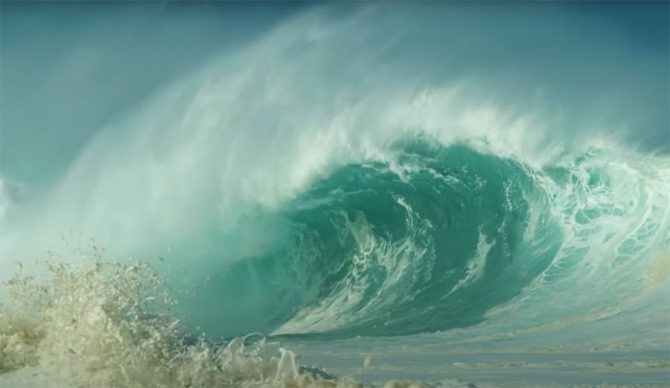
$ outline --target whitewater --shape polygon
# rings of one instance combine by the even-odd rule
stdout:
[[[0,174],[0,386],[203,387],[330,386],[591,386],[601,384],[662,386],[670,384],[670,161],[665,143],[651,150],[643,144],[644,121],[633,113],[636,103],[609,89],[605,104],[589,97],[560,106],[540,88],[516,95],[506,83],[464,70],[438,55],[458,55],[463,48],[439,33],[445,24],[460,32],[462,17],[476,15],[481,25],[498,20],[498,11],[406,6],[315,6],[286,18],[249,44],[215,58],[162,87],[154,95],[111,119],[82,149],[64,175],[44,193],[21,197],[18,183]],[[558,15],[546,34],[572,34],[560,26],[572,16],[551,8]],[[534,14],[523,11],[516,22],[534,20]],[[437,34],[447,42],[426,39]]]

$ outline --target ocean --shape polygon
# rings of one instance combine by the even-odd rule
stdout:
[[[403,387],[670,386],[670,171],[668,109],[667,3],[581,5],[577,4],[403,3],[289,5],[179,4],[70,5],[4,5],[5,77],[12,76],[2,93],[37,104],[30,114],[22,103],[6,103],[0,164],[0,386],[13,387]],[[45,31],[63,31],[65,50],[45,65],[49,82],[31,90],[17,80],[22,72],[44,74],[22,63],[43,40],[29,40],[42,31],[21,29],[43,17]],[[286,13],[250,28],[256,32],[212,54],[225,34],[211,30],[213,23],[232,16],[265,15],[269,7]],[[177,69],[160,69],[160,60],[189,63]],[[164,51],[143,51],[151,43],[166,44]],[[158,72],[152,87],[139,83]],[[101,25],[76,24],[91,16]],[[59,101],[70,93],[66,85],[83,94]],[[49,127],[51,140],[36,140]],[[79,39],[83,31],[91,31],[93,38]],[[147,36],[123,35],[136,29]],[[221,30],[240,32],[239,24]]]

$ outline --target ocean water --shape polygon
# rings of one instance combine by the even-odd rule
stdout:
[[[297,386],[351,387],[366,386],[410,387],[670,385],[670,159],[668,155],[667,87],[635,70],[651,71],[667,82],[667,48],[648,46],[630,57],[636,40],[590,14],[589,7],[428,4],[318,6],[295,10],[250,40],[191,67],[92,132],[70,161],[54,149],[60,173],[32,148],[3,158],[0,168],[0,281],[0,386],[214,387]],[[39,171],[55,171],[33,182],[16,178],[30,159]],[[611,4],[619,21],[650,10]],[[19,7],[8,9],[10,23],[31,13]],[[65,143],[75,142],[74,129],[56,128]],[[145,15],[147,8],[121,8],[121,15]],[[66,76],[64,68],[53,68],[58,80]],[[183,17],[168,12],[164,23]],[[196,13],[195,30],[206,17]],[[549,17],[543,27],[536,26],[539,17]],[[126,44],[111,49],[125,55]]]

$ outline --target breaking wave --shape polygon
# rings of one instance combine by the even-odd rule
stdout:
[[[647,319],[659,319],[665,312],[662,301],[648,296],[662,295],[669,282],[667,264],[669,201],[668,160],[651,158],[597,149],[542,169],[461,144],[447,146],[424,136],[410,136],[395,142],[382,159],[346,163],[317,179],[304,190],[272,209],[259,208],[242,216],[233,235],[220,234],[226,248],[246,233],[267,232],[279,236],[249,257],[226,261],[226,251],[215,252],[223,264],[208,267],[206,279],[184,291],[170,271],[160,274],[145,264],[103,260],[105,253],[93,246],[82,266],[64,264],[66,260],[53,257],[41,264],[49,274],[41,280],[20,272],[5,285],[6,299],[0,311],[0,371],[6,372],[30,366],[70,384],[94,384],[104,386],[262,386],[294,384],[301,386],[359,386],[354,380],[337,381],[323,369],[300,366],[298,357],[275,340],[254,334],[231,339],[239,328],[246,333],[258,330],[281,337],[330,339],[369,336],[389,337],[473,327],[472,336],[482,335],[481,328],[492,327],[484,336],[505,336],[549,326],[569,326],[613,316],[625,310],[645,311]],[[167,290],[176,289],[178,303]]]
[[[556,311],[520,324],[532,326],[580,315],[617,310],[621,303],[657,285],[648,267],[668,247],[668,167],[664,158],[621,161],[621,156],[595,149],[566,162],[536,170],[520,161],[474,150],[466,145],[445,146],[424,137],[410,137],[394,143],[385,159],[345,164],[322,177],[294,197],[269,212],[263,210],[247,213],[240,223],[245,230],[271,231],[283,237],[264,252],[211,270],[206,282],[193,289],[194,295],[219,295],[218,303],[222,311],[234,312],[240,326],[278,334],[318,333],[337,337],[402,335],[471,326],[485,321],[487,313],[511,302],[522,293],[532,295],[539,311],[559,294],[577,304],[566,311]],[[198,313],[197,305],[186,302],[190,317],[207,332],[221,335],[226,325]],[[593,288],[603,291],[578,292]]]
[[[333,386],[357,386],[357,381],[335,380],[324,370],[302,366],[294,354],[277,343],[310,344],[322,341],[334,347],[351,339],[383,340],[404,345],[420,337],[438,347],[473,339],[500,340],[557,327],[569,333],[580,324],[608,320],[592,339],[607,344],[626,332],[639,348],[655,349],[668,343],[667,296],[670,286],[670,160],[667,155],[642,152],[620,140],[634,138],[640,121],[621,122],[619,111],[631,101],[610,99],[610,89],[583,98],[604,103],[608,112],[558,102],[573,91],[557,88],[547,100],[535,87],[542,75],[521,86],[516,57],[509,73],[469,72],[468,50],[452,55],[451,48],[462,48],[463,22],[471,9],[412,7],[415,18],[407,17],[404,4],[399,12],[379,7],[313,9],[286,20],[257,41],[231,52],[169,86],[98,132],[59,181],[41,193],[24,196],[6,181],[0,181],[0,280],[6,280],[0,312],[0,373],[35,367],[72,385],[119,386]],[[548,51],[563,51],[563,38],[575,43],[574,63],[586,63],[595,43],[578,44],[587,33],[562,28],[571,14],[562,12],[545,32]],[[477,24],[507,31],[513,24],[490,9]],[[479,44],[477,52],[499,52],[488,35]],[[575,79],[574,84],[596,77],[603,70],[595,66]],[[48,262],[32,267],[26,261],[51,249]],[[107,249],[81,249],[89,237]],[[610,53],[619,72],[618,58],[631,56],[626,50]],[[525,41],[509,55],[537,46],[535,41]],[[618,86],[627,93],[636,84],[633,79]],[[513,42],[532,33],[514,29]],[[558,106],[575,113],[574,120],[564,118]],[[554,56],[537,68],[556,67]],[[14,259],[24,268],[14,278]],[[533,346],[544,346],[545,338],[534,338]],[[540,20],[529,13],[519,21]]]

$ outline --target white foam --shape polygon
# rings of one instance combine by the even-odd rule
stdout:
[[[175,387],[192,386],[226,386],[255,387],[291,384],[295,386],[359,386],[353,381],[330,382],[300,371],[297,356],[292,352],[262,339],[246,344],[248,337],[232,339],[224,346],[216,346],[202,340],[188,344],[182,339],[178,321],[168,315],[172,301],[163,291],[159,280],[146,265],[139,263],[131,265],[114,262],[97,261],[79,268],[61,263],[48,263],[51,275],[45,283],[19,272],[6,286],[7,297],[0,306],[0,383],[27,385],[40,381],[62,382],[63,386],[121,386],[132,387],[155,386]]]
[[[486,259],[491,248],[494,245],[495,241],[489,242],[486,241],[487,237],[480,230],[478,242],[476,250],[474,254],[470,259],[467,264],[465,276],[450,290],[447,296],[459,289],[465,287],[479,279],[483,274],[486,263]]]

